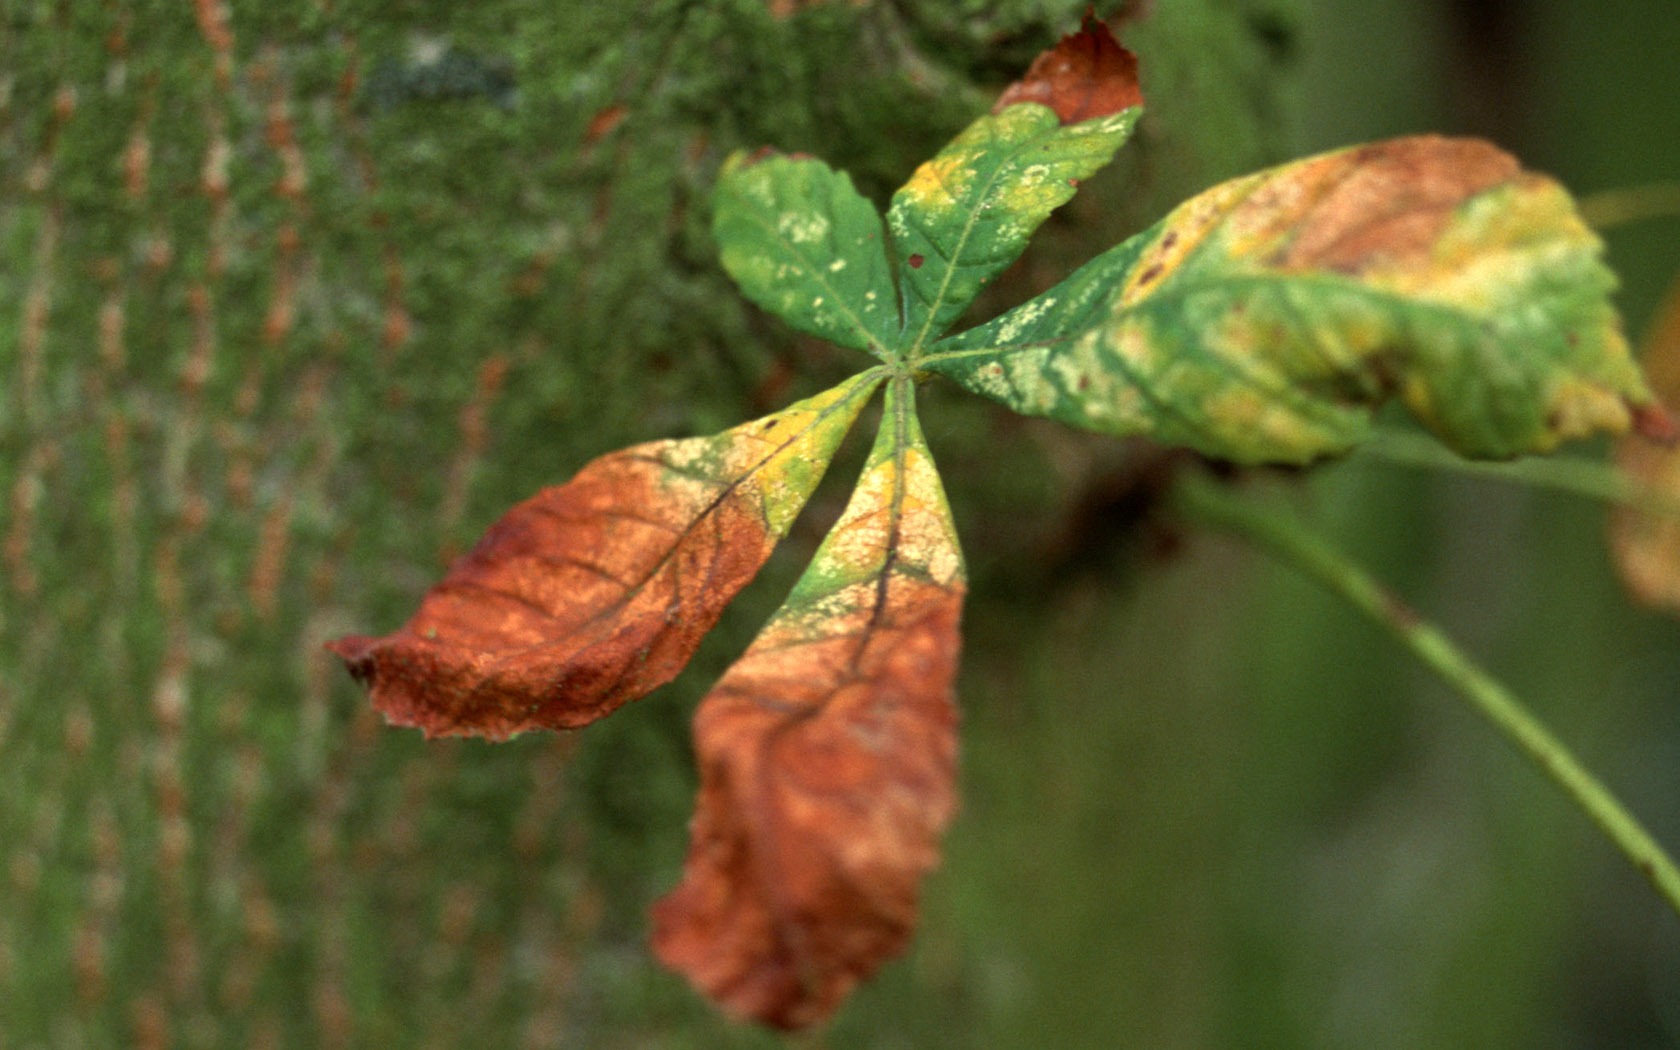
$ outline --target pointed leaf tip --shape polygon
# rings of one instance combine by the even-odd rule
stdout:
[[[669,681],[681,670],[731,599],[756,574],[822,475],[837,445],[880,380],[868,373],[823,394],[717,436],[647,443],[604,456],[587,465],[570,482],[543,490],[505,514],[424,598],[407,625],[385,637],[347,636],[329,644],[392,724],[421,728],[427,735],[477,735],[499,740],[528,730],[578,728]]]
[[[1121,45],[1107,25],[1087,11],[1080,30],[1064,36],[1055,47],[1039,55],[1024,76],[1003,92],[993,108],[994,114],[1017,103],[1034,102],[1051,108],[1064,125],[1100,118],[1143,104],[1136,56]]]
[[[1135,60],[1100,22],[1088,21],[1085,28],[1038,58],[1026,77],[1005,91],[994,111],[980,117],[915,172],[895,194],[886,217],[900,265],[898,275],[903,298],[902,350],[912,360],[947,329],[986,286],[1018,258],[1035,230],[1075,193],[1081,182],[1106,165],[1131,134],[1141,113]]]
[[[1636,406],[1632,409],[1633,429],[1638,437],[1671,449],[1680,444],[1680,423],[1672,412],[1660,403],[1651,403]]]

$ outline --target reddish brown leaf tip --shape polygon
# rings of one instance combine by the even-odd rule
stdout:
[[[1062,38],[1056,46],[1038,56],[1024,76],[1004,91],[993,108],[994,113],[1019,103],[1032,102],[1050,107],[1064,125],[1100,118],[1143,104],[1136,56],[1121,45],[1107,25],[1087,11],[1081,29]]]
[[[1632,406],[1632,420],[1634,432],[1649,441],[1671,448],[1680,445],[1680,423],[1666,407],[1656,402]]]
[[[367,658],[378,642],[378,638],[362,635],[349,635],[327,642],[324,647],[344,660],[350,673],[359,681],[365,681],[367,672]]]
[[[733,1015],[791,1031],[828,1019],[857,984],[904,950],[916,922],[920,881],[938,863],[939,839],[955,808],[956,713],[951,694],[957,656],[961,591],[901,579],[893,589],[894,614],[872,627],[860,651],[855,638],[841,634],[798,647],[795,667],[773,648],[749,653],[704,701],[696,718],[696,745],[702,765],[702,785],[683,882],[654,906],[652,946],[656,955]]]
[[[598,458],[565,484],[544,490],[506,513],[424,598],[405,626],[385,637],[346,636],[328,645],[367,687],[376,708],[393,724],[420,728],[428,735],[473,735],[499,740],[532,729],[568,729],[585,725],[669,681],[683,668],[733,596],[756,574],[818,481],[835,448],[880,380],[867,374],[787,409],[715,436],[648,443]]]
[[[681,669],[731,597],[757,572],[773,543],[754,504],[734,494],[715,501],[701,492],[686,503],[661,490],[662,464],[644,446],[597,460],[566,485],[552,487],[512,509],[427,593],[414,617],[401,630],[380,639],[349,635],[328,645],[370,691],[376,708],[393,724],[420,728],[428,735],[476,735],[499,740],[532,729],[579,728],[669,680]]]

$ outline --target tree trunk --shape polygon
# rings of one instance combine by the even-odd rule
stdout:
[[[14,1046],[641,1046],[685,1032],[693,1047],[738,1039],[644,953],[645,905],[675,881],[694,782],[685,722],[693,698],[742,647],[821,532],[809,525],[678,683],[578,736],[532,735],[509,743],[433,742],[384,726],[321,643],[340,633],[393,630],[429,582],[505,507],[620,444],[721,429],[835,381],[861,361],[791,335],[741,302],[715,263],[707,229],[710,179],[730,150],[761,145],[811,152],[849,170],[878,201],[1080,15],[1085,0],[1014,0],[970,16],[957,3],[752,0],[439,4],[197,0],[196,5],[14,3],[0,40],[0,886],[0,1029]],[[1283,155],[1293,5],[1279,0],[1174,0],[1124,31],[1143,58],[1151,116],[1119,172],[1088,187],[989,304],[1044,286],[1194,188]],[[1071,510],[1051,476],[1110,454],[953,399],[930,425],[978,572],[977,607],[1042,601],[1042,584],[1002,566],[1043,564]],[[974,922],[941,902],[979,878],[959,870],[931,889],[931,947],[843,1018],[838,1042],[898,1031],[980,1046],[990,987]],[[980,633],[973,658],[993,682],[1020,670],[1002,627]],[[963,864],[1004,864],[968,849]]]

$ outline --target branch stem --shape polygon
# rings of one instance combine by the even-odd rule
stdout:
[[[1625,505],[1652,515],[1680,518],[1680,500],[1648,485],[1640,483],[1608,463],[1577,457],[1530,458],[1506,462],[1488,462],[1464,459],[1447,450],[1431,437],[1397,430],[1382,431],[1355,453],[1355,461],[1366,457],[1394,465],[1490,478],[1533,488],[1564,493],[1597,502]]]
[[[1676,914],[1680,916],[1680,868],[1636,818],[1616,798],[1504,685],[1481,668],[1438,627],[1422,618],[1362,568],[1293,518],[1233,494],[1209,477],[1186,474],[1174,489],[1175,505],[1190,519],[1233,533],[1308,576],[1367,615],[1432,670],[1544,774],[1563,790],[1651,883]]]
[[[1578,210],[1589,225],[1601,231],[1614,227],[1653,219],[1680,216],[1680,181],[1641,184],[1603,191],[1578,198]]]

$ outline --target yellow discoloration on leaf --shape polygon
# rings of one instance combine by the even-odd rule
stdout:
[[[825,216],[793,213],[785,213],[777,218],[777,232],[795,244],[814,244],[820,242],[830,231],[831,225]]]
[[[1159,230],[1119,290],[1116,306],[1123,308],[1150,294],[1202,246],[1204,240],[1219,229],[1221,222],[1262,177],[1257,175],[1219,185],[1181,205],[1161,223]]]
[[[349,636],[331,646],[369,688],[376,706],[395,724],[419,727],[430,735],[477,735],[498,739],[529,730],[580,727],[667,682],[679,672],[729,601],[756,573],[817,484],[837,446],[882,377],[873,371],[774,415],[714,436],[647,443],[602,457],[585,466],[570,482],[544,490],[505,514],[424,598],[407,625],[384,638]]]
[[[900,192],[920,207],[930,212],[941,212],[955,209],[959,197],[968,192],[975,175],[971,162],[975,159],[973,152],[963,151],[943,154],[918,166]]]
[[[1612,279],[1599,260],[1602,246],[1576,215],[1566,192],[1485,142],[1422,136],[1334,152],[1219,185],[1178,208],[1155,228],[1089,264],[1049,293],[1050,309],[1030,304],[933,349],[924,365],[1021,410],[1112,433],[1147,434],[1242,462],[1303,462],[1350,448],[1368,433],[1370,409],[1395,393],[1446,442],[1467,455],[1501,457],[1549,449],[1570,438],[1623,429],[1650,396],[1629,356],[1607,296]],[[1011,382],[1003,388],[982,368],[1051,346],[1038,381],[1003,366]]]
[[[1325,436],[1321,428],[1314,425],[1291,407],[1250,388],[1239,387],[1226,390],[1207,401],[1207,416],[1224,428],[1237,428],[1251,432],[1260,440],[1281,450],[1299,450],[1300,454],[1311,455],[1324,444]],[[1279,458],[1288,458],[1290,453],[1286,452]]]
[[[854,490],[854,495],[812,563],[812,573],[821,578],[867,580],[881,573],[889,556],[900,566],[915,565],[931,581],[944,585],[955,582],[962,572],[954,529],[938,474],[917,430],[914,439],[906,439],[902,446],[879,445]],[[894,395],[888,410],[896,410],[901,401]]]
[[[1107,163],[1130,133],[1141,110],[1136,106],[1081,123],[1064,125],[1052,109],[1034,102],[1011,105],[975,121],[931,160],[921,165],[894,197],[888,213],[904,301],[903,350],[911,360],[942,334],[982,288],[1019,255],[1033,231],[1058,207],[1073,196],[1079,183]]]
[[[827,464],[845,431],[835,424],[843,420],[846,429],[880,380],[879,373],[866,373],[770,418],[762,430],[754,432],[751,424],[730,433],[743,433],[745,439],[732,447],[729,456],[732,471],[747,470],[755,457],[762,458],[763,465],[750,476],[761,494],[767,520],[772,530],[784,534],[810,494],[809,479],[812,468]],[[766,447],[776,449],[766,458],[761,450]],[[819,425],[830,416],[830,425]]]
[[[1628,407],[1623,398],[1596,384],[1576,379],[1565,379],[1553,385],[1550,400],[1550,445],[1542,445],[1535,451],[1547,451],[1568,440],[1588,437],[1603,432],[1617,433],[1626,429],[1629,421]]]
[[[902,948],[915,921],[920,881],[939,861],[939,839],[954,809],[956,714],[952,696],[962,595],[961,561],[946,501],[910,406],[907,381],[890,386],[881,434],[853,498],[787,602],[702,703],[694,721],[701,790],[683,882],[654,908],[655,953],[733,1013],[784,1028],[805,1027],[829,1015],[854,985]]]
[[[918,567],[927,579],[942,586],[954,586],[962,576],[962,565],[954,524],[936,468],[924,447],[912,446],[906,450],[903,469],[904,494],[898,543],[901,563]]]
[[[1549,242],[1551,252],[1568,252],[1577,244],[1597,244],[1597,236],[1581,221],[1567,192],[1548,180],[1526,175],[1517,183],[1489,191],[1465,203],[1426,254],[1375,260],[1362,274],[1368,282],[1397,294],[1452,303],[1475,310],[1495,310],[1536,266],[1545,264],[1545,248],[1535,242]]]

